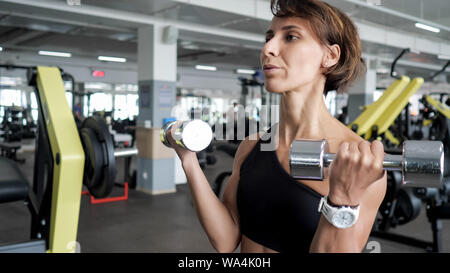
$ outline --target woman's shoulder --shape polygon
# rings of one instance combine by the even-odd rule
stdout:
[[[330,151],[333,152],[337,151],[340,145],[345,142],[349,143],[351,142],[358,143],[362,141],[365,141],[365,139],[354,132],[351,129],[344,125],[344,124],[340,123],[338,127],[339,128],[335,128],[334,132],[338,132],[335,137],[328,139],[328,142],[330,147]]]

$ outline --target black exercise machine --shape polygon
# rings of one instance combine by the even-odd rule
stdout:
[[[28,182],[19,169],[14,161],[0,157],[0,203],[19,201],[25,201],[31,214],[31,220],[30,241],[5,244],[0,245],[0,252],[75,252],[82,186],[86,186],[90,195],[96,198],[102,198],[108,196],[115,184],[115,156],[120,154],[128,156],[132,153],[137,155],[137,151],[114,151],[111,136],[107,127],[102,119],[95,117],[86,118],[78,129],[66,99],[62,78],[66,73],[57,67],[38,67],[6,66],[15,69],[23,69],[27,71],[29,85],[34,87],[38,104],[38,134],[36,141],[34,173],[32,183]]]

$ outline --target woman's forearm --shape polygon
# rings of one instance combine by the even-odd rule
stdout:
[[[342,205],[347,204],[353,205],[358,204],[360,205],[360,210],[358,218],[355,224],[351,228],[340,229],[331,224],[322,214],[312,242],[310,249],[311,252],[361,252],[367,242],[377,214],[379,206],[384,198],[386,185],[386,175],[377,183],[373,183],[368,189],[363,196],[363,198],[347,198],[343,195],[335,194],[328,195],[334,204]]]
[[[310,252],[315,253],[325,253],[332,252],[330,253],[343,252],[361,252],[361,248],[358,244],[357,236],[359,236],[355,226],[345,229],[340,229],[335,227],[322,215],[319,222],[318,226],[310,247]]]
[[[229,211],[223,203],[218,198],[213,191],[200,167],[197,158],[186,160],[182,163],[187,178],[196,212],[200,222],[214,248],[219,252],[233,252],[239,243],[239,227],[234,221]]]

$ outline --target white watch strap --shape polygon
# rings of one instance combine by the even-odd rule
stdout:
[[[332,217],[337,210],[337,208],[330,206],[327,201],[327,196],[323,197],[322,196],[319,206],[319,212],[321,212],[328,221],[333,224],[332,221]]]
[[[328,202],[327,196],[321,198],[319,205],[319,209],[318,211],[322,213],[327,220],[334,226],[338,228],[348,228],[354,225],[356,222],[359,216],[360,207],[359,204],[356,208],[352,208],[348,206],[341,206],[339,207],[331,206]],[[353,214],[353,220],[351,224],[344,227],[336,224],[333,220],[334,215],[341,211],[346,211]]]

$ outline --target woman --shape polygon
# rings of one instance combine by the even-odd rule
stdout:
[[[367,241],[378,210],[386,191],[386,175],[382,167],[384,152],[382,144],[378,141],[368,143],[329,114],[323,99],[323,94],[330,90],[341,92],[364,71],[359,38],[355,26],[345,14],[323,2],[315,0],[302,1],[272,0],[271,6],[274,16],[266,36],[266,43],[261,53],[261,65],[263,69],[266,90],[281,95],[279,124],[273,126],[268,133],[277,139],[275,151],[262,151],[261,146],[264,142],[261,133],[255,138],[249,137],[242,141],[235,156],[232,174],[227,184],[222,203],[214,194],[199,166],[194,153],[173,145],[183,164],[198,217],[214,248],[219,252],[233,252],[241,242],[241,252],[283,252],[288,251],[309,252],[361,252]],[[289,176],[289,149],[292,142],[298,139],[327,139],[331,153],[338,153],[329,170],[329,178],[322,182],[302,180],[295,180]],[[356,222],[349,225],[348,219],[342,220],[347,224],[344,229],[331,219],[326,218],[327,213],[317,211],[326,204],[337,209],[347,206]]]

